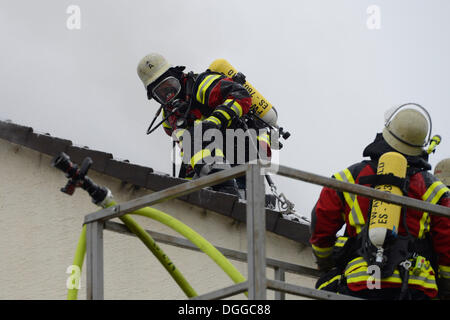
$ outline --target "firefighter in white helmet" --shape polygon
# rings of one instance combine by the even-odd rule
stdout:
[[[225,130],[241,128],[245,116],[249,111],[252,101],[250,94],[243,85],[222,74],[208,70],[200,74],[184,73],[185,66],[171,66],[161,54],[151,53],[140,60],[137,68],[137,72],[147,92],[148,99],[155,99],[161,106],[158,111],[162,111],[162,125],[166,133],[177,141],[182,149],[183,163],[180,170],[179,177],[184,178],[196,178],[228,168],[232,165],[241,164],[235,162],[239,157],[238,152],[244,152],[246,161],[253,160],[248,158],[248,148],[244,150],[236,149],[238,144],[233,143],[234,153],[229,152],[226,147]],[[193,140],[188,144],[183,139],[185,133],[189,131],[191,139],[194,139],[194,128],[200,125],[204,133],[209,129],[216,129],[223,133],[223,149],[210,141],[203,141],[200,145]],[[270,143],[267,131],[263,128],[254,128],[245,117],[247,127],[258,129],[257,146],[259,155],[270,159]],[[238,186],[234,179],[212,188],[216,190],[234,194],[239,196]],[[230,160],[229,154],[233,154],[234,158]],[[147,134],[153,131],[150,127]]]
[[[428,112],[424,109],[422,110],[414,108],[405,108],[408,106],[419,106],[416,104],[408,104],[394,109],[390,109],[385,115],[386,120],[382,135],[386,142],[395,150],[406,155],[415,156],[423,155],[425,151],[425,147],[429,142],[431,130],[431,121]]]
[[[326,187],[321,190],[320,196],[312,212],[311,233],[310,242],[320,270],[325,272],[316,284],[316,288],[369,299],[432,299],[438,296],[442,299],[448,299],[450,292],[450,218],[435,215],[405,207],[401,211],[398,227],[393,236],[383,249],[385,255],[378,262],[374,244],[369,244],[372,206],[380,207],[368,198]],[[333,175],[336,180],[373,187],[378,185],[387,184],[397,187],[402,190],[403,195],[434,204],[450,207],[450,189],[428,171],[431,170],[426,149],[431,133],[431,120],[427,111],[418,104],[408,103],[392,109],[386,114],[385,123],[382,133],[377,134],[375,140],[364,149],[363,156],[370,158],[353,165]],[[402,178],[394,175],[376,174],[381,157],[393,152],[407,160],[406,177]],[[374,265],[379,267],[378,286],[374,286],[374,269],[368,269]],[[345,225],[345,235],[337,238],[337,232]]]

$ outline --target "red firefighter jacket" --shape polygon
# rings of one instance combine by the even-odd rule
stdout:
[[[349,237],[355,237],[360,233],[368,218],[368,213],[371,199],[360,196],[324,187],[312,212],[311,236],[310,241],[314,253],[318,259],[325,259],[331,256],[333,247],[340,244],[336,240],[336,234],[345,223],[345,235]],[[432,246],[437,258],[438,270],[434,270],[428,262],[421,271],[409,276],[409,285],[425,292],[428,296],[433,297],[437,294],[436,276],[446,281],[450,281],[450,218],[442,217],[408,208],[406,214],[406,223],[411,235],[419,239],[424,239],[428,234],[432,241]],[[430,173],[419,169],[412,171],[409,177],[409,187],[407,196],[434,204],[450,207],[450,189]],[[355,291],[367,289],[367,281],[370,276],[367,272],[367,264],[361,256],[347,263],[344,274],[349,288]],[[361,177],[368,176],[376,174],[377,161],[364,161],[353,165],[333,175],[337,180],[358,184]],[[381,287],[397,287],[401,285],[401,280],[397,269],[394,274],[388,278],[381,279]],[[406,235],[402,215],[399,227],[399,235]]]
[[[233,120],[239,118],[248,113],[252,104],[252,98],[244,86],[221,74],[209,71],[209,70],[196,76],[193,88],[190,113],[188,120],[187,127],[192,127],[196,121],[208,121],[220,128],[231,128],[236,129]],[[171,116],[163,123],[163,127],[167,135],[172,136],[173,132],[177,129],[177,122],[182,114],[178,112]],[[257,136],[259,146],[258,149],[267,152],[266,156],[270,157],[271,153],[270,148],[270,138],[266,131]],[[202,159],[192,157],[191,164],[187,169],[187,176],[193,173],[192,167]],[[168,106],[163,110],[162,117],[165,118],[167,113],[172,110],[172,106]],[[183,94],[186,87],[187,78],[182,78],[183,88]],[[232,159],[227,159],[232,162]]]
[[[202,120],[212,115],[215,110],[219,109],[232,116],[242,117],[243,115],[247,114],[251,106],[252,102],[251,98],[247,90],[240,84],[235,82],[230,78],[225,77],[224,75],[213,72],[207,71],[198,75],[195,80],[192,96],[191,119],[195,119]],[[173,131],[177,129],[177,121],[181,114],[176,113],[163,123],[164,130],[170,137]],[[222,122],[229,120],[229,116],[219,112],[222,116],[218,120]],[[171,111],[171,106],[168,106],[167,110],[163,110],[167,112]],[[223,123],[228,127],[230,123]],[[163,113],[163,118],[166,116]],[[185,78],[183,81],[187,81]]]

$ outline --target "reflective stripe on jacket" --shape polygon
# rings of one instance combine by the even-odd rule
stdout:
[[[345,223],[345,231],[347,236],[354,237],[360,232],[367,219],[371,199],[346,192],[339,192],[324,186],[312,213],[311,235],[310,242],[316,256],[320,258],[330,257],[336,238],[336,234]],[[419,239],[424,239],[427,234],[431,236],[439,270],[424,270],[424,274],[416,275],[410,278],[409,284],[421,289],[429,296],[436,295],[435,273],[438,273],[440,277],[450,279],[450,218],[441,217],[424,212],[408,208],[406,222],[411,235]],[[409,176],[409,187],[407,196],[434,204],[438,204],[450,207],[450,189],[427,171],[421,171]],[[358,183],[361,177],[375,174],[375,166],[373,162],[363,161],[333,175],[338,180],[353,183]],[[364,261],[356,260],[362,263],[359,268],[347,269],[346,274],[348,285],[354,290],[359,290],[367,288],[367,265]],[[398,270],[391,277],[382,280],[382,286],[399,286]],[[406,235],[403,222],[403,217],[401,217],[399,228],[399,235]]]
[[[224,125],[228,128],[231,123],[232,118],[237,117],[241,117],[249,112],[252,102],[251,96],[242,85],[223,75],[214,72],[206,71],[198,75],[195,81],[193,91],[191,113],[196,119],[203,120],[207,120],[213,122],[219,126]],[[176,114],[171,116],[168,120],[164,122],[163,127],[168,135],[171,135],[173,131],[177,129],[176,124],[178,119],[181,114]],[[171,110],[170,105],[167,109]]]

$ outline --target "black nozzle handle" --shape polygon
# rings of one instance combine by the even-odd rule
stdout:
[[[79,172],[79,179],[84,179],[84,178],[87,174],[88,171],[93,163],[93,161],[90,157],[86,157],[83,161]]]

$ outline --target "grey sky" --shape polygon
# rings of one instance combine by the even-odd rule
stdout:
[[[450,67],[449,22],[450,2],[445,0],[385,1],[377,0],[239,1],[235,0],[93,1],[80,0],[64,1],[22,1],[2,0],[0,4],[0,97],[0,118],[11,120],[94,149],[111,152],[114,156],[170,173],[170,139],[160,130],[147,137],[145,132],[157,106],[154,101],[148,102],[143,86],[136,74],[136,67],[140,58],[150,52],[160,52],[174,65],[187,65],[187,70],[204,71],[215,58],[225,58],[246,75],[248,80],[279,110],[279,124],[290,131],[291,135],[280,155],[281,164],[328,176],[362,159],[362,150],[382,129],[384,111],[393,106],[408,102],[417,102],[427,108],[433,120],[433,133],[441,134],[443,141],[430,161],[433,166],[440,160],[450,156]],[[274,177],[279,189],[295,202],[299,213],[308,216],[319,194],[320,186]],[[81,8],[81,30],[68,30],[65,24],[69,16],[65,11],[72,4]],[[369,30],[366,23],[369,16],[366,11],[371,4],[380,7],[381,29]]]

